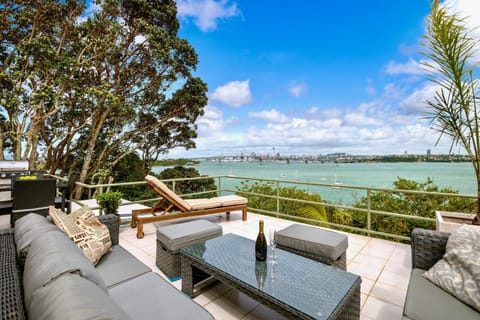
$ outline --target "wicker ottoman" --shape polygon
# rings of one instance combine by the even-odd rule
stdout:
[[[188,222],[165,226],[157,226],[156,264],[168,277],[176,277],[180,276],[181,270],[181,256],[179,252],[182,248],[196,243],[203,242],[209,239],[222,235],[222,227],[206,220],[195,220]]]
[[[321,262],[327,264],[332,265],[342,270],[346,270],[346,252],[348,245],[348,238],[346,235],[336,232],[309,226],[294,224],[284,229],[279,231],[275,235],[276,242],[278,247],[285,250],[290,251]]]

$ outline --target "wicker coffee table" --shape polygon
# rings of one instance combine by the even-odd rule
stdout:
[[[255,262],[254,241],[232,234],[228,234],[202,243],[193,245],[182,249],[182,291],[188,295],[193,296],[195,284],[193,280],[196,273],[200,270],[209,274],[214,278],[244,293],[284,315],[290,318],[303,319],[360,319],[360,289],[361,277],[280,249],[275,250],[276,263],[272,264],[270,247],[266,263]]]

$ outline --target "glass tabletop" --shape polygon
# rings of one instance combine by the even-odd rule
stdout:
[[[274,249],[276,264],[272,264],[272,251],[268,247],[267,258],[266,262],[257,262],[255,258],[255,241],[233,234],[226,235],[184,248],[180,251],[189,257],[202,263],[208,264],[212,268],[229,275],[255,290],[261,291],[280,303],[296,309],[315,319],[328,319],[352,292],[359,283],[361,277],[280,249]]]

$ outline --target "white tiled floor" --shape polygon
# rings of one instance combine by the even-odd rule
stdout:
[[[361,319],[384,319],[388,320],[401,319],[403,306],[411,268],[410,249],[409,245],[347,233],[349,242],[347,253],[347,270],[362,277],[361,296]],[[241,293],[217,282],[194,299],[198,303],[210,311],[216,319],[249,319],[283,319],[283,317]],[[241,213],[232,213],[227,221],[225,214],[200,217],[222,225],[224,233],[235,233],[254,240],[258,232],[258,220],[263,218],[267,230],[271,228],[281,229],[291,224],[291,221],[263,216],[249,213],[247,222],[241,221]],[[144,225],[145,238],[141,239],[136,239],[136,230],[130,228],[128,224],[121,227],[120,238],[120,244],[157,272],[163,276],[162,272],[155,266],[156,239],[156,230],[153,224]],[[172,282],[177,288],[181,288],[181,280]],[[164,224],[180,222],[178,220]]]

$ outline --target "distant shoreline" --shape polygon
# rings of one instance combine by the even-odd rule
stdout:
[[[258,156],[253,154],[249,156],[239,155],[241,156],[219,156],[203,157],[188,159],[175,159],[159,160],[155,162],[154,166],[187,166],[198,165],[202,162],[234,162],[267,163],[335,163],[345,163],[407,163],[426,162],[437,163],[460,162],[471,162],[467,155],[394,155],[372,156],[337,154],[321,156],[291,156],[269,155],[262,155]]]

